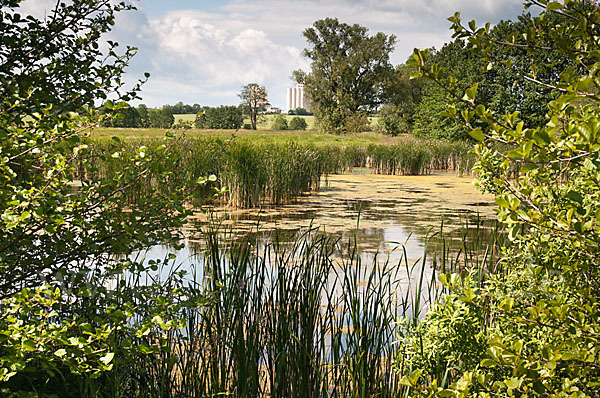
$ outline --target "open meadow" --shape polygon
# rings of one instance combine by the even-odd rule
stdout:
[[[259,119],[257,125],[257,129],[262,130],[270,130],[274,119],[278,115],[272,114],[268,114]],[[176,124],[178,121],[189,122],[193,122],[197,116],[193,114],[176,114],[174,116]],[[315,125],[314,116],[310,115],[301,115],[297,116],[305,120],[307,124],[307,130],[315,130]],[[371,122],[371,129],[375,128],[377,121],[377,115],[369,118]],[[295,115],[281,114],[286,117],[288,124]],[[249,123],[249,119],[245,119],[243,123]]]
[[[189,137],[230,139],[233,135],[238,140],[246,140],[258,143],[271,143],[294,142],[301,144],[313,144],[317,145],[326,144],[355,145],[382,144],[395,144],[410,141],[417,141],[414,137],[408,134],[395,137],[372,132],[343,135],[320,133],[313,131],[273,131],[269,129],[249,130],[224,130],[191,129],[187,130],[170,130],[177,134],[184,134]],[[156,128],[95,128],[91,134],[91,139],[109,139],[113,137],[128,139],[153,138],[162,138],[168,130]]]

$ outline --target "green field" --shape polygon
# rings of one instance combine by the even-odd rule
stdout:
[[[258,143],[280,143],[295,142],[301,144],[333,144],[356,145],[381,144],[395,144],[415,140],[411,135],[405,135],[394,137],[372,132],[339,135],[319,133],[312,131],[294,131],[248,130],[219,130],[191,129],[184,131],[186,135],[192,137],[220,138],[226,140],[235,134],[236,140],[246,140]],[[163,137],[168,130],[155,128],[96,128],[92,134],[92,138],[109,138],[115,136],[121,138],[142,138]],[[177,133],[178,129],[173,131]]]
[[[271,115],[264,115],[264,119],[257,124],[257,128],[261,130],[270,130],[273,123],[273,120],[276,115],[269,114]],[[190,122],[195,120],[196,115],[192,114],[174,114],[175,122],[179,121]],[[308,126],[307,130],[314,130],[314,116],[299,116],[306,121]],[[377,123],[377,116],[369,118],[371,122],[371,127],[374,128]],[[288,124],[295,115],[287,115],[283,114],[287,118]],[[248,124],[250,123],[249,119],[245,119],[244,122]]]

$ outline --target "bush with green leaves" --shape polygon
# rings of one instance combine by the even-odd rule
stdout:
[[[306,130],[308,126],[306,120],[303,118],[298,116],[294,116],[291,120],[289,124],[289,129],[292,130]]]
[[[287,130],[288,128],[288,123],[286,117],[282,115],[276,115],[273,120],[272,127],[271,125],[271,130],[276,131],[280,131]]]
[[[205,107],[201,113],[197,116],[194,124],[196,128],[215,129],[239,129],[243,123],[243,119],[242,108],[235,106],[220,106],[215,108]]]
[[[169,148],[177,141],[172,135],[150,146],[139,147],[128,157],[123,156],[118,138],[114,140],[116,150],[101,155],[119,162],[119,171],[110,178],[99,176],[97,165],[87,161],[89,132],[103,119],[126,108],[126,102],[137,98],[140,84],[123,92],[122,75],[136,49],[128,48],[120,55],[114,42],[100,45],[113,25],[117,13],[132,9],[132,5],[108,0],[86,0],[60,3],[42,20],[20,13],[20,0],[0,0],[0,29],[2,33],[0,71],[0,195],[0,380],[2,395],[57,394],[75,396],[97,396],[95,390],[104,384],[120,388],[142,373],[136,368],[140,355],[158,350],[165,330],[178,326],[178,306],[192,295],[184,289],[179,277],[172,275],[168,282],[146,278],[155,266],[132,260],[130,255],[160,243],[177,244],[181,236],[179,230],[189,212],[183,205],[190,195],[184,188],[145,196],[134,203],[124,200],[152,175],[152,184],[160,186],[173,177],[169,165],[173,160]],[[124,382],[107,383],[118,374]],[[115,396],[129,394],[113,391]],[[95,109],[101,102],[102,111]]]
[[[391,104],[385,104],[380,110],[378,115],[379,117],[377,122],[376,131],[380,132],[387,135],[396,136],[402,133],[408,132],[409,126],[407,122],[398,108]]]
[[[553,396],[594,397],[600,394],[600,205],[600,99],[597,94],[600,86],[600,46],[594,33],[600,28],[600,5],[595,1],[531,1],[526,4],[543,8],[539,15],[531,18],[530,28],[523,32],[511,33],[502,40],[490,35],[490,25],[480,28],[472,21],[465,25],[457,14],[451,18],[456,37],[466,39],[469,47],[493,69],[513,71],[511,62],[497,57],[499,47],[517,47],[531,53],[529,73],[516,73],[516,80],[523,79],[557,91],[560,96],[548,99],[546,125],[527,124],[516,111],[502,114],[492,111],[479,102],[477,84],[461,93],[453,78],[443,78],[445,70],[428,64],[425,53],[416,51],[409,64],[419,69],[418,74],[441,86],[462,104],[462,112],[453,104],[447,106],[446,114],[461,121],[472,138],[480,143],[474,148],[479,160],[474,169],[482,190],[495,194],[499,220],[506,226],[512,245],[504,250],[504,258],[498,265],[503,271],[487,277],[480,275],[477,284],[469,284],[447,276],[441,279],[451,294],[421,327],[431,348],[440,347],[445,337],[431,326],[444,314],[441,308],[463,307],[466,316],[475,317],[481,325],[480,332],[485,338],[485,352],[476,360],[454,362],[442,378],[437,367],[425,364],[417,370],[410,367],[425,363],[417,354],[406,360],[402,371],[416,394],[447,396]],[[559,81],[541,81],[535,73],[537,53],[550,49],[571,61],[566,69],[555,71]],[[454,335],[465,340],[474,333],[467,325]],[[470,352],[456,344],[451,359]],[[421,344],[407,335],[408,348]],[[517,165],[519,173],[512,179],[510,169]],[[493,147],[491,143],[502,143],[504,147]],[[450,321],[455,314],[447,314],[445,320]]]

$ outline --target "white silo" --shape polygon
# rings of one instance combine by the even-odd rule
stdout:
[[[293,109],[301,108],[302,98],[302,90],[300,87],[296,87],[296,107]]]
[[[298,90],[300,94],[299,95],[300,99],[298,107],[301,108],[305,108],[304,101],[304,86],[302,85],[298,85]]]
[[[294,95],[293,88],[288,88],[287,91],[287,101],[288,111],[294,109],[293,106],[293,100],[295,96]]]

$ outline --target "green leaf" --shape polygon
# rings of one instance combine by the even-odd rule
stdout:
[[[67,353],[68,352],[64,349],[59,349],[55,351],[54,354],[55,355],[59,357],[62,357],[66,355]]]
[[[37,350],[37,346],[35,342],[32,340],[28,339],[24,341],[23,340],[22,346],[25,351],[29,351],[32,352]]]
[[[511,311],[513,306],[514,306],[514,298],[511,297],[504,300],[499,304],[499,308],[507,312],[509,312]]]
[[[539,169],[540,167],[539,165],[532,163],[525,163],[521,168],[521,172],[526,173],[530,171]]]
[[[546,10],[549,11],[554,11],[559,10],[563,8],[563,5],[559,2],[555,1],[551,1],[546,7]]]
[[[469,131],[469,135],[474,139],[479,142],[483,142],[485,138],[485,136],[483,132],[480,128],[476,128],[476,129]]]
[[[478,83],[477,83],[465,91],[465,95],[464,99],[469,101],[472,102],[473,102],[476,96],[478,88]]]
[[[498,197],[495,199],[495,203],[499,206],[504,208],[508,208],[510,207],[510,203],[509,202],[506,198],[502,197]]]
[[[513,377],[505,382],[508,388],[515,389],[519,388],[521,384],[521,380],[517,378]]]
[[[514,241],[519,234],[520,232],[520,226],[518,225],[513,225],[509,230],[509,239]]]
[[[100,362],[101,362],[105,365],[107,365],[112,361],[114,357],[114,353],[110,352],[100,358]]]

